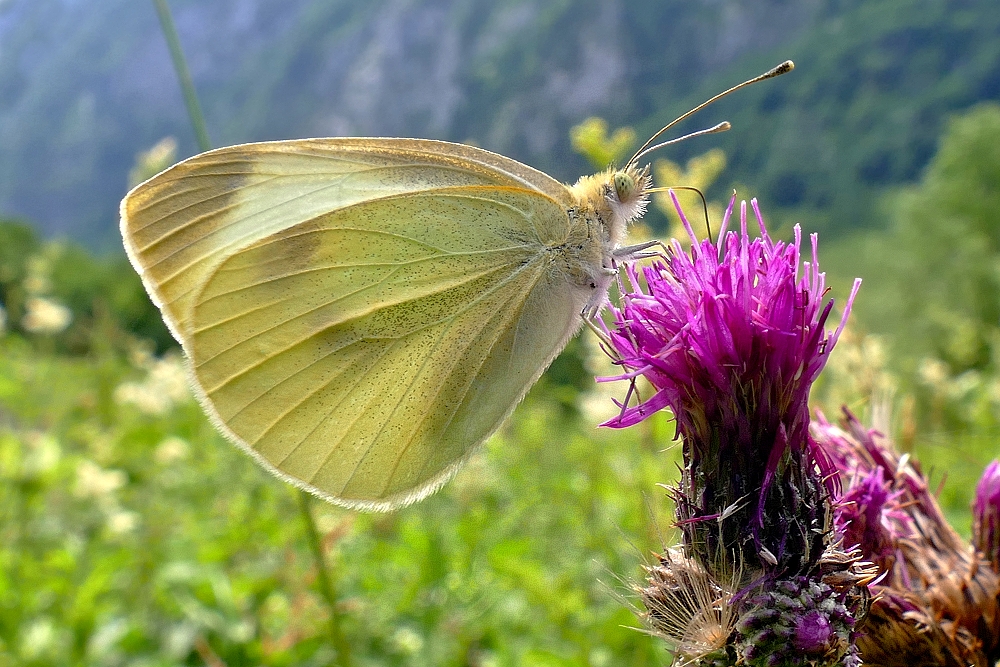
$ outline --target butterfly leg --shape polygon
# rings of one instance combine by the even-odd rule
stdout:
[[[611,280],[619,276],[619,267],[620,263],[636,261],[656,257],[667,258],[671,250],[660,240],[653,240],[633,245],[620,247],[613,250],[611,254],[611,267],[602,268],[603,278],[610,284]],[[599,313],[607,300],[607,288],[598,291],[597,298],[593,299],[582,309],[580,316],[588,327],[598,338],[606,349],[611,351],[615,349],[606,330],[597,324]],[[658,248],[655,252],[648,249]]]
[[[613,351],[615,349],[609,336],[595,321],[598,316],[596,311],[594,311],[588,306],[581,311],[580,316],[589,329],[596,335],[605,349]]]
[[[666,258],[670,256],[671,251],[661,240],[652,240],[637,244],[617,248],[612,251],[612,259],[621,262],[629,262],[656,257]],[[649,249],[659,246],[660,250],[650,252]]]

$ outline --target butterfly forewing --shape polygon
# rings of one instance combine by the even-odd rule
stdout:
[[[122,233],[127,251],[175,336],[185,344],[193,299],[213,269],[229,255],[275,233],[334,210],[379,197],[451,186],[490,185],[521,187],[537,190],[565,204],[566,188],[549,177],[512,160],[471,147],[427,140],[342,138],[305,140],[233,146],[196,156],[167,170],[133,190],[122,203]]]

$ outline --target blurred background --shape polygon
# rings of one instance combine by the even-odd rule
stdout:
[[[177,350],[120,250],[117,204],[131,185],[199,150],[153,2],[128,0],[0,0],[0,665],[634,665],[669,664],[660,642],[634,629],[627,589],[651,551],[672,538],[662,484],[677,479],[672,425],[662,415],[627,433],[594,429],[626,387],[593,384],[593,374],[611,373],[589,336],[577,337],[497,437],[438,495],[393,515],[359,515],[314,503],[308,516],[297,493],[263,473],[214,433],[189,394]],[[735,94],[678,128],[682,133],[730,120],[732,132],[688,141],[654,156],[657,185],[696,185],[704,190],[714,217],[733,189],[759,199],[775,235],[789,239],[793,223],[820,234],[820,259],[840,300],[855,275],[864,279],[850,326],[812,398],[832,420],[845,404],[922,460],[957,531],[969,534],[968,502],[981,469],[1000,452],[1000,19],[993,0],[700,0],[652,2],[533,0],[171,0],[173,16],[214,145],[309,136],[414,136],[472,143],[527,163],[567,182],[624,158],[659,127],[716,92],[792,58],[795,72]],[[636,235],[667,236],[678,223],[659,200]]]

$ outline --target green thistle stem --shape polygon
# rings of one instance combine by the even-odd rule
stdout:
[[[202,152],[210,150],[212,146],[207,131],[205,121],[187,64],[183,52],[172,16],[166,0],[153,0],[180,84],[199,148]]]
[[[310,500],[309,494],[304,491],[298,490],[298,497],[300,513],[305,524],[308,542],[316,565],[317,581],[320,591],[328,606],[331,638],[337,654],[337,664],[341,667],[349,667],[352,663],[350,655],[350,648],[344,636],[341,626],[341,615],[338,610],[337,598],[333,583],[326,566],[321,539],[309,506]]]

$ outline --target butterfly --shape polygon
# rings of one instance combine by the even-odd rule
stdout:
[[[431,140],[388,138],[309,139],[246,144],[209,151],[181,162],[134,188],[121,202],[121,231],[128,256],[186,356],[196,397],[219,430],[277,476],[333,503],[352,508],[388,510],[419,500],[439,488],[502,423],[584,322],[601,309],[620,262],[642,256],[649,244],[623,248],[628,224],[643,215],[651,192],[649,170],[638,161],[660,145],[649,147],[663,131],[719,97],[752,82],[790,70],[790,62],[713,98],[661,130],[622,168],[584,177],[571,187],[516,161],[473,146]],[[697,134],[729,128],[723,124]]]

